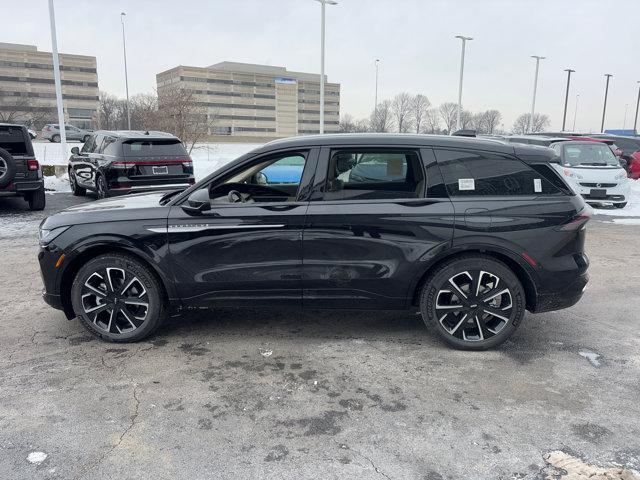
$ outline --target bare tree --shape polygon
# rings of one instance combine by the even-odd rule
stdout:
[[[441,132],[440,127],[440,115],[438,111],[434,108],[426,110],[426,113],[424,123],[425,124],[424,129],[424,133],[436,134]]]
[[[131,127],[135,130],[144,130],[155,129],[160,123],[158,108],[158,97],[153,94],[138,94],[130,98]],[[126,110],[123,112],[126,118]]]
[[[464,110],[462,112],[461,110],[460,123],[460,128],[463,129],[469,129],[473,128],[474,124],[474,116],[470,111]]]
[[[427,116],[431,105],[427,97],[421,94],[417,94],[411,98],[411,111],[413,119],[413,125],[416,133],[424,133],[426,125]]]
[[[438,109],[441,118],[442,118],[446,132],[450,134],[456,126],[457,114],[457,104],[452,102],[447,102],[440,105]]]
[[[108,92],[101,91],[99,95],[99,101],[98,108],[94,115],[93,122],[97,129],[112,130],[121,128],[120,119],[121,121],[123,115],[125,106],[124,102],[113,95],[106,93]]]
[[[486,130],[486,120],[485,116],[486,112],[479,112],[472,115],[472,126],[475,131],[479,134],[483,133],[487,133]]]
[[[360,119],[355,122],[355,128],[354,132],[359,133],[365,133],[370,131],[370,125],[369,120],[365,119]]]
[[[391,104],[392,108],[392,112],[394,117],[398,132],[405,133],[411,129],[411,122],[413,97],[407,92],[403,92],[396,95],[393,99]]]
[[[158,126],[163,130],[173,134],[180,138],[187,148],[190,154],[196,144],[207,136],[215,123],[217,115],[208,112],[206,106],[199,104],[196,99],[195,93],[191,90],[174,86],[163,88],[158,97]]]
[[[388,132],[393,128],[392,109],[391,100],[385,100],[378,103],[376,109],[372,112],[370,120],[370,130],[373,132],[377,132],[381,133]]]
[[[524,113],[519,116],[514,123],[512,129],[513,133],[515,134],[538,133],[544,131],[545,128],[549,126],[550,122],[549,116],[545,114],[534,114],[530,132],[529,129],[529,121],[531,117],[531,113]]]
[[[10,96],[0,95],[0,123],[21,123],[36,128],[40,128],[46,123],[55,119],[55,110],[51,107],[40,105],[31,98],[25,95],[17,96],[12,95]]]
[[[492,134],[495,133],[502,119],[502,114],[497,110],[494,109],[484,112],[483,125],[485,131],[484,133]]]
[[[338,132],[343,133],[351,133],[355,132],[356,126],[355,121],[351,115],[346,114],[340,118],[338,128]]]

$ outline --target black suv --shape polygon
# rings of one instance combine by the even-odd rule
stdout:
[[[43,210],[46,204],[46,200],[43,177],[39,163],[35,157],[31,140],[28,130],[24,125],[0,124],[0,197],[11,196],[23,196],[27,201],[31,210]]]
[[[513,333],[527,311],[539,312],[569,307],[580,299],[587,281],[588,260],[584,253],[585,225],[591,212],[580,196],[574,194],[550,165],[560,160],[549,148],[459,137],[379,134],[307,136],[271,142],[235,160],[184,192],[131,196],[72,207],[43,221],[39,258],[45,286],[44,299],[71,318],[76,317],[93,333],[109,341],[136,341],[152,333],[167,316],[188,309],[227,306],[284,306],[345,309],[420,309],[424,320],[450,345],[464,349],[486,349],[500,344]]]
[[[183,189],[195,183],[192,161],[180,139],[170,134],[162,132],[112,131],[98,131],[91,134],[81,149],[73,146],[69,164],[69,182],[74,195],[84,195],[87,189],[93,191],[101,198],[133,192]]]

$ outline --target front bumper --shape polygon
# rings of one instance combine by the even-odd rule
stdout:
[[[624,179],[614,187],[603,187],[599,188],[596,186],[584,186],[577,182],[571,182],[571,185],[574,191],[582,196],[586,202],[593,203],[620,203],[627,202],[630,194],[630,186],[628,181]],[[592,190],[605,190],[605,196],[596,195],[598,196],[592,195]]]

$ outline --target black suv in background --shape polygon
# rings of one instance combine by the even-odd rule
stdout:
[[[69,164],[69,182],[74,195],[84,195],[88,189],[95,192],[99,198],[134,192],[187,188],[195,182],[192,161],[180,139],[170,134],[162,132],[114,131],[98,131],[91,134],[81,149],[73,146]]]
[[[508,338],[523,319],[525,310],[542,312],[571,306],[581,298],[587,279],[588,260],[584,253],[585,226],[591,212],[579,195],[575,195],[550,164],[560,159],[548,148],[461,137],[375,134],[310,136],[274,141],[247,153],[185,191],[128,196],[72,207],[43,221],[39,258],[45,287],[44,298],[51,306],[64,310],[68,318],[78,317],[87,329],[106,340],[120,342],[135,341],[150,335],[168,315],[186,310],[227,306],[283,306],[346,309],[419,309],[425,322],[452,346],[464,349],[491,349]]]
[[[0,197],[13,196],[23,196],[28,203],[31,210],[41,210],[45,208],[46,200],[43,177],[39,163],[35,157],[29,131],[24,125],[0,124]]]

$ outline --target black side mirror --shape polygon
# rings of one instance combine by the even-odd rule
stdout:
[[[74,155],[79,155],[80,153],[79,147],[75,146],[73,148],[72,146],[71,153]]]
[[[194,191],[188,198],[185,204],[182,205],[182,209],[190,215],[198,215],[205,211],[211,210],[211,206],[208,188],[204,188]]]

